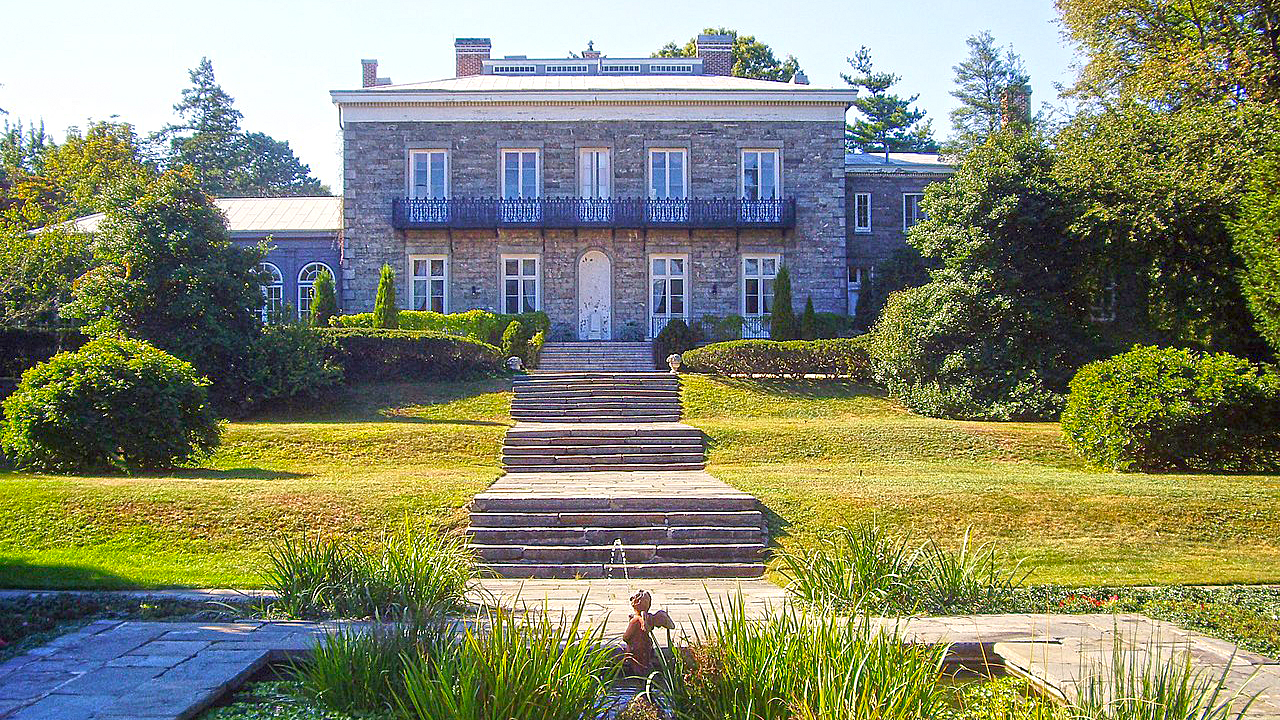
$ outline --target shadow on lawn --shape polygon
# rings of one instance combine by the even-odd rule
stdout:
[[[180,468],[165,472],[145,473],[135,475],[132,477],[152,477],[172,479],[213,480],[275,480],[298,479],[312,477],[312,473],[302,473],[285,471],[269,470],[253,467],[218,469],[210,468]]]
[[[844,398],[861,396],[874,397],[887,397],[886,392],[882,389],[858,383],[848,379],[836,378],[757,378],[723,377],[718,379],[721,384],[749,391],[762,391],[777,395],[817,399]]]
[[[95,590],[128,589],[137,587],[137,582],[96,568],[82,566],[29,562],[22,559],[0,557],[0,588],[11,589],[90,589]]]
[[[482,407],[471,412],[459,411],[457,417],[430,417],[414,413],[431,412],[432,406],[441,406],[478,397],[511,391],[511,380],[507,378],[488,378],[483,380],[397,383],[364,383],[332,389],[313,399],[301,399],[280,403],[241,419],[248,422],[329,423],[401,422],[406,423],[488,426],[507,426],[511,424],[505,417],[508,411],[505,403],[490,415]]]

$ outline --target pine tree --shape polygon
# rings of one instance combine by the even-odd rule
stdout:
[[[1025,85],[1030,81],[1022,60],[1011,48],[999,48],[990,32],[982,32],[967,39],[969,54],[967,58],[953,67],[956,87],[950,94],[962,103],[950,113],[953,130],[952,145],[961,152],[984,141],[1001,128],[1002,95],[1008,88]]]
[[[188,73],[192,86],[182,91],[182,100],[172,108],[182,121],[178,124],[171,124],[161,131],[161,137],[169,138],[170,163],[191,165],[195,172],[204,191],[215,196],[229,196],[237,184],[235,176],[244,163],[245,158],[240,121],[243,115],[233,107],[233,98],[222,89],[216,81],[211,61],[206,57]]]
[[[816,314],[811,296],[807,298],[805,309],[801,317],[800,326],[800,337],[804,340],[812,340],[817,339],[817,319]]]
[[[338,314],[334,279],[328,271],[322,270],[317,276],[314,283],[314,295],[311,307],[311,318],[312,324],[318,327],[329,327],[330,319]]]
[[[939,147],[932,137],[931,121],[924,119],[926,112],[911,107],[919,95],[903,98],[888,91],[900,81],[901,77],[892,73],[874,72],[869,49],[863,46],[854,57],[847,59],[857,75],[842,74],[842,78],[852,87],[860,91],[852,105],[863,116],[847,127],[846,142],[849,149],[867,152],[883,152],[887,157],[889,152],[935,152]]]
[[[379,282],[376,293],[373,315],[374,313],[374,328],[398,329],[398,307],[397,303],[394,272],[389,264],[384,264],[381,270]]]
[[[799,333],[792,303],[791,284],[788,269],[784,266],[778,269],[773,286],[774,295],[771,316],[770,337],[774,340],[796,340]]]

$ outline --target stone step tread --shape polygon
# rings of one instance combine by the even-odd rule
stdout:
[[[553,513],[485,512],[470,512],[470,527],[556,527],[560,526],[585,527],[725,527],[763,528],[764,514],[757,510],[746,511],[672,511],[644,512],[562,512]]]
[[[625,456],[593,455],[575,455],[571,456],[504,456],[502,460],[505,466],[516,471],[528,467],[578,468],[585,466],[602,466],[661,465],[665,466],[676,465],[697,465],[706,463],[701,455],[692,455],[668,457],[637,455]]]
[[[650,512],[684,511],[689,512],[712,511],[749,510],[758,509],[758,501],[754,498],[694,497],[661,499],[626,497],[604,498],[570,497],[540,497],[536,498],[496,495],[473,500],[473,508],[479,512],[550,512],[583,511],[602,512],[617,511]],[[636,471],[636,475],[641,478],[644,471]],[[554,471],[543,475],[555,476]]]
[[[626,566],[594,563],[490,563],[485,566],[500,576],[514,578],[536,578],[561,579],[614,577],[621,580],[626,574],[633,578],[653,578],[674,577],[759,578],[765,573],[764,563],[704,563],[673,562],[669,563],[646,563]]]
[[[565,444],[547,445],[504,445],[503,456],[536,456],[545,455],[549,456],[572,455],[616,455],[634,453],[673,453],[678,455],[701,454],[705,451],[701,444],[692,442],[683,444],[643,444],[639,443],[572,445]]]
[[[613,463],[558,465],[539,464],[527,465],[511,465],[503,467],[509,474],[527,472],[531,473],[538,472],[545,473],[594,471],[592,472],[625,471],[639,472],[657,470],[677,471],[686,470],[699,470],[705,468],[705,463],[680,463],[668,464],[646,463]]]
[[[735,529],[715,531],[703,530],[697,532],[665,534],[666,528],[645,531],[637,529],[613,528],[597,528],[574,532],[549,529],[536,532],[525,528],[502,530],[494,529],[490,532],[478,532],[483,528],[469,528],[468,533],[471,543],[478,546],[501,546],[587,548],[606,548],[620,541],[626,545],[643,546],[676,546],[747,545],[760,549],[764,549],[766,536],[760,529]]]
[[[615,545],[569,546],[537,545],[472,545],[468,547],[481,561],[498,562],[620,562],[624,559],[629,563],[698,562],[729,562],[756,561],[762,559],[766,551],[764,544],[685,545],[628,545],[619,547]]]
[[[601,420],[606,420],[612,423],[625,424],[629,423],[638,424],[645,424],[652,421],[676,421],[679,416],[657,415],[615,416],[573,418],[575,417],[562,417],[558,418],[553,415],[530,415],[517,418],[522,421],[539,422],[547,424],[558,424],[569,425],[579,422],[586,423]]]

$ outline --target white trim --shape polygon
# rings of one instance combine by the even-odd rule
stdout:
[[[691,274],[688,253],[666,253],[656,252],[648,254],[646,261],[646,274],[648,281],[646,288],[648,315],[649,322],[646,331],[648,337],[652,337],[655,317],[680,318],[687,323],[691,315],[691,293],[690,282]],[[656,277],[663,278],[667,281],[666,289],[668,301],[668,312],[661,315],[655,315],[653,287]],[[674,276],[668,270],[666,274],[659,276],[655,276],[653,269],[653,260],[679,260],[683,262],[683,274]],[[683,307],[683,312],[677,314],[670,311],[670,281],[673,277],[681,279],[683,283],[683,291],[681,295]]]
[[[341,124],[373,122],[502,122],[557,121],[673,121],[752,122],[803,121],[822,123],[845,122],[846,104],[716,103],[676,102],[668,103],[595,103],[578,101],[565,103],[504,102],[500,103],[462,102],[461,98],[453,102],[439,102],[430,104],[391,102],[339,105]]]
[[[685,199],[689,198],[690,157],[689,147],[651,147],[646,154],[646,178],[647,182],[646,197],[654,200],[655,194],[653,171],[653,159],[654,153],[662,152],[668,154],[668,159],[665,170],[668,182],[668,194],[670,194],[669,182],[671,165],[669,159],[670,154],[679,153],[682,157],[682,193],[681,198]]]
[[[406,197],[418,197],[415,193],[416,184],[415,171],[415,159],[418,154],[425,154],[440,153],[444,155],[444,174],[443,195],[442,199],[450,197],[450,191],[451,159],[449,149],[441,147],[433,148],[411,148],[407,150],[406,189]],[[430,174],[430,162],[428,158],[428,171]]]
[[[506,302],[506,282],[509,277],[506,273],[505,267],[507,260],[515,260],[522,261],[531,259],[535,261],[535,272],[532,277],[535,283],[535,311],[540,311],[542,307],[542,268],[541,255],[536,253],[504,253],[499,256],[498,277],[498,306],[500,314],[508,314]],[[522,282],[530,276],[523,275],[523,262],[521,262],[520,273],[514,277]],[[521,287],[518,303],[522,303],[523,297],[523,287]],[[520,310],[518,306],[517,315]]]
[[[499,149],[498,166],[498,196],[504,199],[536,199],[542,197],[542,154],[540,148],[530,147],[504,147]],[[522,158],[523,153],[533,153],[534,157],[535,195],[531,198],[521,194],[509,198],[507,193],[505,173],[507,155],[514,154],[520,156],[519,165],[520,179],[518,183],[519,187],[519,192],[523,194],[524,179],[527,171]]]
[[[427,293],[427,310],[431,310],[431,292],[430,283],[437,277],[430,274],[430,261],[439,260],[443,262],[443,273],[442,278],[444,283],[441,313],[449,313],[450,299],[450,270],[449,256],[445,254],[409,254],[407,258],[407,265],[406,276],[408,280],[408,290],[406,294],[409,300],[409,309],[418,310],[418,299],[415,292],[416,281],[420,278],[425,278],[428,284]],[[415,274],[415,261],[428,261],[428,275],[420,276]]]
[[[873,232],[873,194],[870,192],[854,192],[854,208],[853,217],[855,234],[867,234]],[[862,198],[866,198],[867,214],[867,221],[865,225],[858,225],[858,201]]]
[[[745,147],[741,149],[739,155],[739,188],[738,197],[745,200],[745,176],[746,168],[745,157],[747,153],[770,154],[774,155],[774,181],[775,199],[780,199],[784,197],[782,183],[782,153],[780,148],[773,148]]]
[[[278,312],[284,307],[283,294],[284,282],[282,273],[275,263],[263,260],[259,265],[259,269],[272,273],[272,282],[260,286],[263,292],[263,305],[259,312],[263,323],[268,322],[273,311]],[[277,289],[279,296],[277,300],[279,305],[275,308],[271,308],[271,298],[268,291],[272,288]]]
[[[597,163],[593,163],[593,173],[598,173],[597,184],[591,189],[592,193],[599,189],[601,185],[598,181],[600,177],[604,178],[603,187],[604,193],[598,197],[607,199],[612,197],[613,191],[613,172],[611,148],[601,146],[597,147],[579,147],[577,153],[577,193],[579,197],[596,197],[592,195],[584,195],[583,190],[587,180],[584,176],[584,155],[591,153],[603,153],[605,169],[601,174]],[[592,155],[598,159],[599,155]]]
[[[746,270],[746,264],[749,259],[765,260],[770,259],[775,261],[773,274],[769,275],[762,272],[751,276],[760,280],[776,278],[777,272],[782,265],[782,256],[777,253],[743,253],[740,257],[739,269],[740,273],[740,306],[741,314],[745,317],[759,317],[769,314],[764,312],[750,313],[746,312],[746,300],[747,296],[746,287],[748,276]],[[762,301],[765,294],[762,290],[757,295]]]
[[[919,209],[919,202],[923,197],[923,193],[919,192],[903,192],[902,206],[903,210],[902,221],[903,233],[908,232],[911,226],[908,223],[908,215],[907,211],[908,197],[916,197],[916,219],[917,223],[923,216]]]

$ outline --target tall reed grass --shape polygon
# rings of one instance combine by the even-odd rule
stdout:
[[[470,582],[477,576],[477,565],[463,538],[439,533],[427,523],[414,523],[409,518],[384,533],[381,543],[369,548],[338,537],[284,538],[269,551],[265,583],[278,596],[271,606],[273,612],[292,617],[401,617],[406,613],[425,617],[460,607]]]

